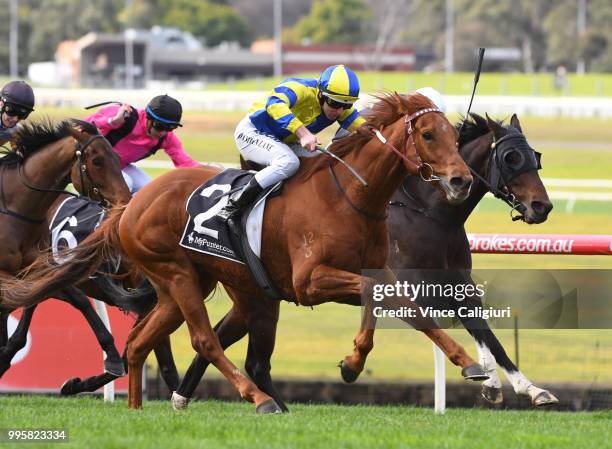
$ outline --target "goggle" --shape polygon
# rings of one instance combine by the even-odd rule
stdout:
[[[25,107],[21,106],[11,103],[4,102],[1,112],[13,117],[17,116],[21,120],[27,118],[31,112],[31,110]]]
[[[333,98],[324,95],[323,97],[324,101],[330,108],[335,109],[342,109],[346,110],[351,108],[353,105],[353,103],[346,103],[334,100]]]
[[[160,131],[170,132],[174,130],[178,127],[178,124],[173,124],[160,122],[155,120],[152,120],[152,126],[155,130]]]

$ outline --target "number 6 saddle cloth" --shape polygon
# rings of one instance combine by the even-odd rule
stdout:
[[[101,223],[105,216],[105,210],[97,203],[82,198],[68,197],[61,203],[52,219],[50,223],[51,241],[54,260],[58,263],[62,263],[61,251],[74,248],[86,238]]]

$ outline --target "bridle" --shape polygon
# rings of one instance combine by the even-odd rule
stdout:
[[[421,177],[426,182],[440,181],[440,177],[434,173],[433,167],[428,163],[422,161],[418,153],[413,137],[414,129],[412,126],[412,121],[421,116],[428,113],[445,113],[437,107],[432,107],[419,110],[405,117],[405,127],[408,145],[412,145],[416,156],[416,162],[409,159],[392,145],[388,141],[378,129],[372,129],[375,135],[384,145],[384,146],[392,151],[403,160],[405,168],[409,171],[416,171]]]
[[[414,170],[419,173],[422,179],[428,182],[439,181],[441,178],[435,174],[432,166],[428,163],[422,161],[418,153],[413,137],[414,129],[412,126],[412,121],[427,113],[444,113],[443,111],[435,107],[421,109],[405,117],[405,128],[407,139],[407,146],[412,145],[416,156],[416,163],[409,159],[387,140],[379,130],[375,128],[370,128],[371,132],[383,143],[385,147],[394,152],[403,161],[404,165],[409,172]],[[333,166],[330,161],[329,167],[330,173],[338,190],[340,191],[352,209],[371,220],[378,221],[386,219],[388,214],[373,214],[360,208],[351,201],[345,190],[340,183],[334,171]]]
[[[98,195],[100,190],[92,179],[88,172],[85,158],[86,156],[86,151],[95,140],[104,137],[103,135],[93,135],[82,145],[77,139],[75,147],[75,155],[78,159],[81,188],[85,189],[85,179],[90,186],[85,195],[76,194],[72,192],[62,189],[42,188],[32,185],[27,181],[23,172],[23,163],[18,163],[18,172],[21,183],[33,191],[48,193],[67,194],[79,198],[86,198],[91,199],[92,195]],[[32,218],[10,210],[2,208],[0,214],[9,215],[19,219],[30,223],[39,224],[43,223],[46,219],[40,219]],[[110,207],[110,203],[107,199],[103,198],[99,203],[101,207],[106,208]],[[0,195],[2,200],[2,204],[6,204],[3,187],[0,184]]]
[[[496,198],[500,199],[510,206],[511,209],[510,214],[513,221],[524,220],[524,214],[527,208],[519,201],[518,201],[508,186],[511,181],[522,174],[534,170],[539,170],[542,168],[541,163],[541,154],[528,145],[525,135],[520,132],[510,132],[496,141],[495,138],[491,144],[492,154],[490,158],[489,174],[490,182],[471,167],[469,167],[472,174],[478,178]],[[507,157],[511,152],[515,152],[520,155],[520,161],[516,164],[511,164],[507,161]],[[516,210],[517,215],[513,215]]]

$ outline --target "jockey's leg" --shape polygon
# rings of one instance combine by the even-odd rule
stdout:
[[[133,194],[137,192],[153,179],[141,169],[133,164],[128,164],[122,171],[123,176],[128,186],[131,193]]]

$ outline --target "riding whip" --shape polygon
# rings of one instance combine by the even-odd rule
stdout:
[[[464,121],[463,120],[462,125],[459,130],[459,135],[460,135],[466,120],[468,119],[476,89],[479,79],[483,60],[485,51],[485,47],[479,47],[478,63],[477,68],[475,73],[472,92],[470,100]]]

